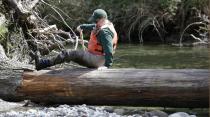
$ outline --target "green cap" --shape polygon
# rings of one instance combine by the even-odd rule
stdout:
[[[90,22],[92,22],[96,23],[98,19],[105,18],[107,19],[107,15],[106,11],[105,11],[102,9],[98,9],[94,10],[94,11],[92,15],[89,19]]]

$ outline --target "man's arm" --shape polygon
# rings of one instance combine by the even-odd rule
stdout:
[[[114,35],[112,31],[108,28],[103,28],[105,29],[100,30],[99,34],[97,36],[98,41],[99,41],[102,46],[103,50],[105,54],[105,62],[104,66],[109,67],[111,67],[113,62],[113,47],[112,40]]]
[[[83,30],[91,31],[95,28],[96,24],[81,24],[80,26],[79,24],[79,28]]]

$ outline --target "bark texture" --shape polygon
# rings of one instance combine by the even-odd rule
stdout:
[[[29,99],[36,102],[72,104],[79,104],[102,105],[122,105],[145,106],[152,106],[175,107],[208,107],[209,97],[209,90],[208,86],[209,82],[209,70],[189,69],[181,69],[183,70],[171,69],[166,70],[158,69],[112,69],[100,71],[92,69],[59,69],[57,70],[45,70],[33,72],[24,72],[22,79],[21,84],[18,88],[15,93],[18,98],[25,99]],[[4,81],[1,81],[1,87],[4,87]],[[15,79],[19,81],[16,77]],[[4,90],[3,93],[4,96]]]

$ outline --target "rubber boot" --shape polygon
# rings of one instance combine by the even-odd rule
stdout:
[[[33,61],[34,59],[35,61],[35,69],[38,70],[39,70],[52,66],[52,65],[49,59],[40,59],[40,58],[37,53],[36,55],[35,53],[31,51],[29,54]]]
[[[35,59],[35,66],[36,70],[39,70],[52,66],[50,60],[48,59],[41,59],[37,58],[39,59]]]

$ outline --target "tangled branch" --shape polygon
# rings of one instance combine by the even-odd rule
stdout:
[[[67,44],[72,48],[77,49],[78,45],[82,40],[78,38],[74,31],[73,30],[67,23],[63,17],[60,12],[69,18],[71,18],[60,9],[54,6],[49,4],[43,0],[3,0],[4,6],[6,10],[10,15],[13,18],[8,18],[14,20],[10,20],[11,24],[14,24],[12,29],[18,29],[17,32],[9,32],[8,40],[10,40],[11,45],[13,49],[9,49],[9,53],[21,53],[21,55],[26,55],[30,50],[35,51],[39,51],[41,55],[46,55],[50,53],[51,51],[56,49],[61,50],[66,49]],[[38,9],[36,7],[39,2],[51,8],[56,13],[57,13],[62,22],[70,29],[70,32],[68,32],[61,30],[57,28],[56,24],[50,25],[48,24],[46,20],[40,17]],[[13,39],[14,36],[17,39]],[[12,10],[14,12],[9,12]],[[71,47],[73,45],[74,43],[74,47]],[[86,40],[85,43],[87,43]],[[23,57],[18,57],[21,58]]]
[[[187,29],[194,25],[203,25],[201,24],[206,25],[205,23],[201,22],[195,22],[190,24],[183,30],[183,31],[180,37],[179,44],[179,46],[182,46],[183,37]],[[191,33],[191,37],[193,37],[195,39],[201,41],[199,42],[203,42],[197,38],[193,35]]]

